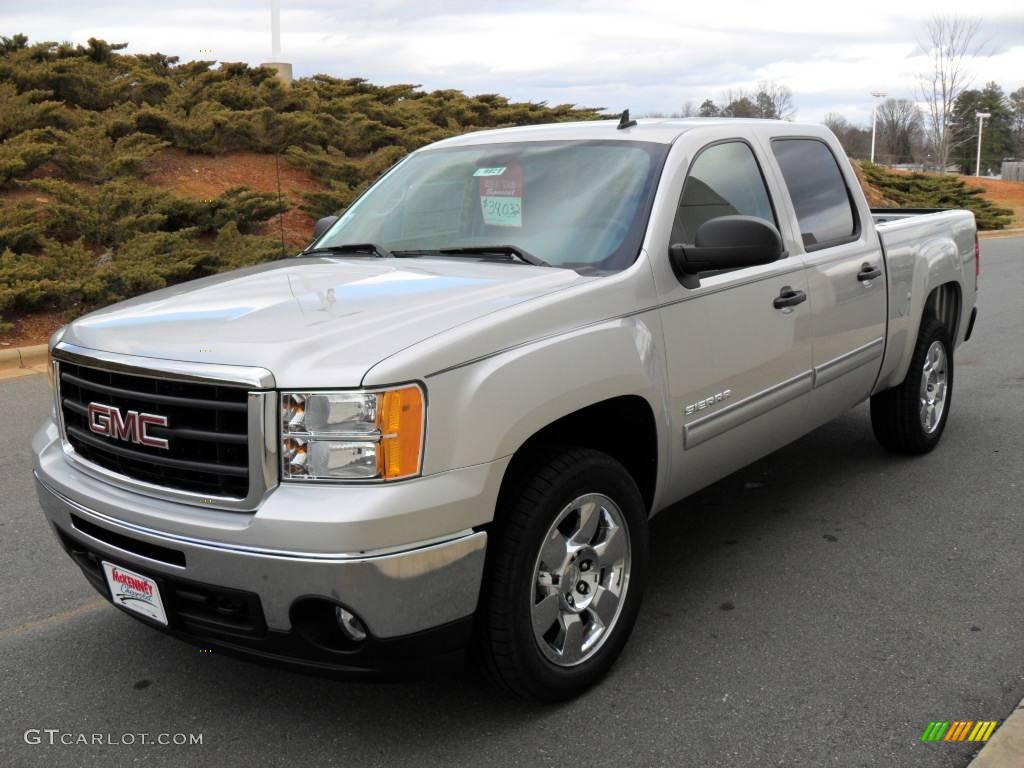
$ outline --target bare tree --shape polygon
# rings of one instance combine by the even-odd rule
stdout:
[[[792,93],[788,87],[772,81],[760,81],[758,85],[757,97],[759,102],[764,103],[766,115],[777,119],[792,120],[796,113]]]
[[[1011,130],[1013,135],[1014,145],[1014,151],[1016,159],[1024,159],[1024,86],[1011,93],[1008,97],[1008,102],[1011,114]]]
[[[760,81],[755,91],[750,91],[744,88],[727,90],[722,96],[720,114],[727,117],[774,119],[792,119],[795,114],[792,93],[787,87],[772,81]],[[705,105],[701,105],[703,114]]]
[[[845,132],[851,127],[849,121],[839,113],[835,112],[830,112],[824,116],[823,124],[838,137]]]
[[[970,85],[972,77],[970,66],[973,59],[983,54],[986,48],[985,42],[979,39],[980,20],[963,19],[955,16],[937,16],[927,23],[920,44],[921,51],[928,57],[930,69],[920,75],[920,96],[926,106],[930,142],[933,147],[938,167],[943,170],[948,164],[952,131],[950,125],[957,97]]]
[[[922,128],[922,118],[920,109],[915,102],[909,99],[901,99],[889,98],[879,105],[877,111],[877,118],[881,144],[884,149],[883,155],[892,163],[913,162],[915,149],[917,149]]]
[[[681,117],[686,118],[698,116],[698,108],[692,100],[688,100],[682,105]]]
[[[844,117],[840,113],[830,112],[825,116],[824,121],[825,126],[830,129],[840,142],[849,157],[853,159],[867,159],[869,155],[870,139],[870,129],[853,125]]]

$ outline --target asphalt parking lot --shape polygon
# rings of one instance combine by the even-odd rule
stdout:
[[[341,682],[268,669],[199,650],[152,631],[102,601],[59,548],[35,503],[27,442],[49,407],[42,375],[0,382],[0,766],[219,765],[498,766],[966,766],[977,745],[919,742],[929,720],[1004,719],[1024,693],[1024,238],[983,241],[982,307],[974,338],[958,352],[952,418],[939,449],[924,458],[890,458],[876,446],[864,406],[664,513],[653,522],[654,567],[643,611],[627,651],[604,683],[578,700],[553,707],[516,703],[455,669],[384,685]],[[202,745],[100,745],[24,743],[29,728],[75,734],[202,734]]]

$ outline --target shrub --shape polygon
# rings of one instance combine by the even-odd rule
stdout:
[[[55,156],[59,149],[58,133],[51,129],[32,129],[21,133],[0,143],[0,187],[9,186],[13,180],[27,177],[35,170]]]
[[[9,251],[16,253],[24,253],[41,247],[43,238],[42,216],[37,203],[19,202],[0,207],[0,252]]]
[[[979,229],[1003,229],[1013,221],[1013,211],[998,206],[986,199],[982,188],[968,186],[959,176],[915,173],[893,173],[880,166],[869,163],[860,163],[864,179],[885,198],[900,207],[917,208],[964,208],[973,211]]]
[[[47,238],[39,254],[17,254],[7,248],[0,256],[0,312],[23,311],[39,308],[69,308],[85,301],[96,300],[102,292],[100,283],[96,280],[95,271],[96,257],[81,240],[69,244]]]

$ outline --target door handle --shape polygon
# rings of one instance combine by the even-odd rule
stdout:
[[[781,290],[779,296],[773,300],[774,308],[781,309],[795,306],[807,300],[807,296],[805,292],[801,290],[795,290],[788,286],[784,286]]]
[[[858,281],[869,281],[878,277],[881,276],[881,271],[878,267],[874,266],[867,262],[862,264],[861,271],[857,274]]]

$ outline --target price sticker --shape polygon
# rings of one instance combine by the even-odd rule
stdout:
[[[491,176],[500,176],[505,172],[506,168],[504,167],[489,167],[487,168],[478,168],[473,175],[476,177]]]
[[[478,169],[475,175],[480,176],[479,190],[482,214],[484,224],[492,226],[515,227],[522,227],[522,206],[523,176],[521,167],[517,163],[499,168]],[[501,173],[480,174],[481,171],[494,171],[495,169]]]

